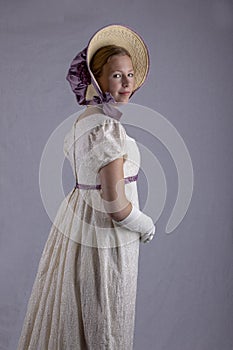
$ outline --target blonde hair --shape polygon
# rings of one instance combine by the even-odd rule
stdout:
[[[107,62],[109,58],[115,55],[126,55],[131,58],[131,56],[129,52],[124,48],[119,46],[113,45],[108,45],[102,47],[96,51],[92,58],[90,62],[90,68],[95,77],[98,78],[101,76],[103,67]]]

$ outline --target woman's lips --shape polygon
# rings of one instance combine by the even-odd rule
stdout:
[[[119,94],[126,95],[130,94],[130,91],[127,91],[123,92],[119,92]]]

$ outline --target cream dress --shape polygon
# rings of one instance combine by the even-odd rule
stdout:
[[[100,189],[79,189],[74,187],[66,196],[60,205],[43,251],[29,301],[18,345],[18,350],[120,350],[129,350],[133,348],[139,247],[139,234],[128,230],[114,223],[104,209]],[[124,157],[124,177],[133,176],[138,173],[140,165],[140,154],[135,140],[128,136],[124,128],[120,122],[113,118],[100,113],[96,113],[81,119],[77,119],[64,141],[64,152],[71,164],[76,181],[82,184],[92,185],[100,184],[98,170],[103,166],[120,157]],[[137,187],[137,181],[124,184],[126,196],[136,207],[139,207]]]

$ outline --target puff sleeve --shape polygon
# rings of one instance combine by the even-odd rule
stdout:
[[[88,135],[88,140],[90,147],[90,151],[88,157],[91,164],[92,169],[97,173],[104,166],[118,158],[122,157],[126,159],[128,157],[127,153],[126,144],[126,132],[124,128],[120,122],[112,118],[106,120],[101,124],[96,126]]]

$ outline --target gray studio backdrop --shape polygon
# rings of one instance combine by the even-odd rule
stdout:
[[[26,1],[1,1],[0,13],[1,67],[1,212],[0,258],[1,276],[0,325],[0,350],[15,350],[40,257],[50,229],[51,222],[45,210],[40,196],[39,179],[39,165],[43,149],[53,130],[65,119],[80,109],[65,78],[69,64],[77,52],[84,47],[92,34],[102,26],[112,23],[126,24],[142,35],[149,47],[151,60],[150,74],[144,87],[136,93],[131,102],[147,106],[161,113],[174,125],[184,140],[191,156],[194,172],[194,190],[189,209],[183,220],[171,235],[164,234],[166,224],[174,205],[177,191],[177,173],[172,159],[158,140],[144,135],[135,128],[127,128],[128,132],[152,151],[160,161],[166,176],[168,192],[165,208],[157,223],[157,236],[149,245],[140,245],[140,254],[135,334],[135,350],[233,350],[232,297],[233,275],[232,252],[232,212],[233,206],[232,175],[233,171],[232,102],[232,45],[233,11],[231,1],[138,0],[132,1],[79,1],[72,0]],[[67,192],[74,185],[69,166],[65,161],[64,172],[64,185]],[[147,193],[146,181],[139,183],[139,197],[141,205],[145,204]]]

